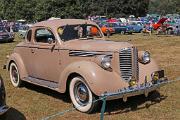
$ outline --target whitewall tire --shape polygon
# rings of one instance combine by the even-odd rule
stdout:
[[[94,111],[98,103],[99,102],[92,102],[96,99],[95,98],[93,94],[86,83],[82,77],[74,77],[71,81],[69,87],[69,92],[71,100],[75,108],[81,112],[88,113],[90,113]]]
[[[10,65],[10,66],[9,70],[11,83],[12,83],[14,87],[20,87],[22,82],[20,79],[20,76],[19,71],[17,66],[13,61]]]

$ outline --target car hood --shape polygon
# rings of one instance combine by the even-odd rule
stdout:
[[[166,18],[162,18],[156,23],[158,24],[162,24],[168,19]]]
[[[132,44],[131,44],[127,42],[116,42],[112,41],[100,40],[70,40],[72,41],[68,41],[64,43],[64,48],[71,50],[76,50],[91,51],[110,51],[108,52],[113,51],[119,51],[121,48],[132,47]]]

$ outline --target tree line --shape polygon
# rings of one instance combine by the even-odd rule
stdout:
[[[170,14],[176,14],[174,13],[179,14],[180,14],[180,0],[151,0],[151,2],[149,4],[149,13],[157,13],[161,15]]]
[[[73,18],[84,18],[88,16],[89,15],[105,15],[109,17],[126,17],[129,15],[141,16],[145,16],[148,12],[157,12],[155,11],[161,12],[161,8],[165,13],[166,8],[162,8],[164,7],[159,3],[163,2],[164,5],[168,5],[164,3],[166,2],[173,2],[172,7],[175,2],[172,1],[176,1],[176,6],[179,5],[179,0],[0,0],[0,18],[2,19],[15,20],[21,19],[25,19],[29,21],[33,21],[37,20],[39,21],[47,19],[51,17]],[[174,8],[170,8],[168,10],[173,10],[171,11],[175,12]],[[178,7],[179,6],[177,6],[176,11],[180,11]],[[159,6],[162,6],[157,9],[155,9]]]

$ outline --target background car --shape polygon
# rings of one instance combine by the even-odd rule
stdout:
[[[4,113],[8,111],[9,108],[6,104],[6,96],[5,89],[2,77],[1,76],[0,74],[0,116],[4,114]]]
[[[133,27],[129,26],[124,25],[126,24],[122,24],[119,22],[110,22],[109,21],[108,26],[114,28],[116,34],[117,33],[126,34],[124,33],[132,34],[133,30]]]
[[[133,22],[129,22],[129,26],[133,27],[133,31],[136,33],[140,33],[143,29],[143,25],[142,22],[135,22],[131,21]]]
[[[21,38],[24,38],[26,34],[27,30],[28,32],[29,26],[27,25],[21,25],[19,28],[18,33]]]
[[[0,26],[0,42],[12,42],[14,39],[14,33],[10,32],[7,31],[4,26]]]
[[[110,27],[106,24],[100,24],[99,26],[101,29],[103,33],[103,34],[109,36],[107,35],[111,35],[115,33],[115,29],[111,27]]]

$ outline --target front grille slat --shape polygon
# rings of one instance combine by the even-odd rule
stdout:
[[[139,72],[138,59],[137,61],[138,57],[138,52],[136,48],[134,47],[128,47],[130,48],[126,48],[120,49],[119,56],[119,64],[120,68],[121,76],[125,81],[129,82],[129,80],[133,77],[135,77],[138,81]]]
[[[132,52],[131,48],[127,48],[125,49],[121,49],[119,54],[119,58],[120,64],[119,63],[120,66],[121,76],[125,81],[129,81],[129,80],[132,76],[132,54],[131,50]]]

